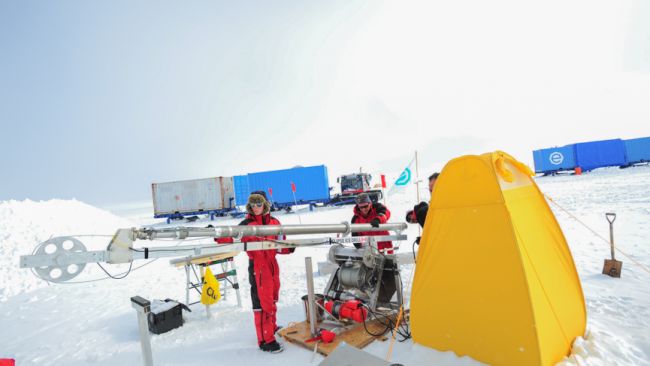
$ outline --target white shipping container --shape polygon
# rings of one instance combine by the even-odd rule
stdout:
[[[226,209],[234,207],[235,203],[234,198],[234,186],[232,177],[216,177],[210,178],[152,184],[152,191],[154,210],[154,216],[165,215],[177,213],[181,214],[186,213],[209,211]]]

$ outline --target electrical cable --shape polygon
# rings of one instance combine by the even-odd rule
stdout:
[[[115,279],[122,279],[128,276],[130,273],[132,269],[133,262],[131,261],[129,265],[129,268],[126,273],[124,273],[121,277],[117,277],[110,274],[100,263],[96,263],[110,278]]]
[[[364,318],[363,326],[364,324],[364,329],[370,336],[378,337],[383,335],[395,328],[395,323],[390,317],[383,313],[376,311],[371,310],[366,304],[362,305],[367,309],[368,313],[381,325],[384,326],[384,330],[378,333],[374,333],[369,330],[367,326],[367,322]],[[408,325],[404,322],[395,330],[397,334],[403,338],[398,342],[403,342],[411,338],[410,329],[409,331]],[[381,318],[386,319],[383,322]]]
[[[363,323],[364,329],[368,334],[374,337],[378,337],[384,335],[391,328],[390,325],[387,325],[380,320],[379,319],[375,314],[375,312],[370,309],[366,304],[361,305],[364,306],[367,310],[370,315],[374,316],[377,322],[385,327],[384,330],[379,333],[372,333],[367,327],[367,319],[364,319]]]
[[[185,248],[175,249],[169,248],[171,249],[149,249],[148,252],[160,252],[179,251],[193,251],[196,249],[194,248]],[[127,248],[130,250],[136,252],[145,252],[145,250],[143,250],[132,248]]]
[[[415,265],[416,263],[416,258],[415,245],[418,244],[419,246],[419,240],[417,240],[421,237],[417,237],[419,238],[415,240],[414,241],[412,245],[412,250],[414,262]]]
[[[109,279],[111,279],[111,277],[102,277],[104,278],[92,279],[94,280],[76,281],[72,282],[68,281],[64,282],[57,282],[57,284],[66,285],[73,284],[77,284],[88,283],[97,282]],[[129,271],[133,272],[142,268],[143,267],[155,262],[160,258],[157,258],[147,262],[142,265],[135,267],[131,270]],[[123,272],[119,274],[117,275],[121,275],[128,272]],[[49,285],[49,281],[45,281],[48,283]]]

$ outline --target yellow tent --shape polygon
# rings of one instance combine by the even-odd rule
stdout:
[[[412,335],[415,342],[442,351],[452,351],[461,356],[467,355],[482,362],[495,365],[553,365],[569,354],[573,340],[585,333],[586,315],[583,293],[573,260],[560,227],[537,186],[531,178],[532,173],[529,168],[505,153],[498,151],[477,156],[463,156],[450,161],[445,167],[436,183],[419,248],[411,302]]]

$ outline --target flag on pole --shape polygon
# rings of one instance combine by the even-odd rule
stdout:
[[[296,186],[293,181],[290,182],[291,186],[291,189],[294,201],[294,203],[297,207],[297,202],[295,194],[296,190]],[[300,225],[301,224],[302,224],[301,218],[299,213],[298,215]]]
[[[389,196],[393,194],[403,190],[409,183],[413,182],[415,175],[412,169],[412,165],[413,165],[415,161],[415,156],[408,164],[401,173],[389,190],[388,194]]]
[[[205,274],[204,279],[201,297],[201,303],[205,305],[211,305],[219,301],[221,297],[220,290],[220,286],[218,281],[213,274],[209,266],[208,266]]]

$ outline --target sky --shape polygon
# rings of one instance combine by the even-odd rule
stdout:
[[[0,0],[0,168],[0,200],[74,198],[99,206],[151,199],[151,183],[239,174],[300,166],[327,165],[332,186],[338,175],[360,170],[398,175],[417,149],[422,177],[442,168],[450,158],[501,149],[532,166],[532,150],[590,140],[650,137],[650,3],[641,0],[613,1],[362,1],[356,0],[309,2],[293,1],[60,1],[56,2]]]

